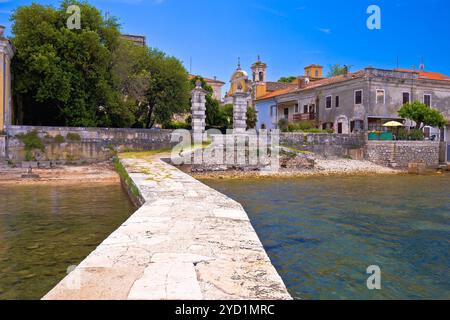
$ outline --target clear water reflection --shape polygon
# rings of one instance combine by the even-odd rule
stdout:
[[[0,299],[39,299],[64,277],[69,266],[77,264],[81,261],[135,210],[120,185],[81,185],[73,186],[0,186]]]
[[[242,203],[249,214],[252,222],[269,255],[293,296],[305,299],[419,299],[450,299],[450,278],[448,273],[450,264],[450,175],[435,176],[349,177],[332,177],[258,180],[207,180],[205,183]],[[369,291],[366,286],[366,268],[370,265],[380,265],[382,272],[382,291]]]

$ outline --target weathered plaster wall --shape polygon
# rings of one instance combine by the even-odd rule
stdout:
[[[354,154],[351,150],[355,150],[364,148],[365,142],[365,134],[322,134],[300,133],[280,133],[280,144],[282,145],[300,150],[313,152],[326,157],[342,157]]]
[[[0,160],[6,158],[6,136],[0,135]]]
[[[400,168],[407,168],[409,163],[425,163],[427,167],[434,168],[438,167],[439,163],[440,147],[440,142],[422,141],[367,141],[365,156],[368,160],[381,165],[388,166],[392,166]]]
[[[8,157],[13,160],[20,161],[25,160],[25,152],[23,143],[16,137],[20,134],[24,134],[36,130],[45,143],[45,150],[42,154],[42,160],[65,160],[69,161],[88,160],[105,160],[110,158],[114,154],[114,150],[119,151],[141,151],[158,149],[171,147],[171,130],[118,129],[112,128],[80,128],[58,127],[20,126],[7,126],[7,133],[9,137],[8,142]],[[79,134],[81,141],[71,141],[65,138],[68,133]],[[63,143],[56,143],[47,137],[55,137],[60,135],[66,139]]]

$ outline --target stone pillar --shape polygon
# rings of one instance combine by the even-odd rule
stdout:
[[[205,131],[206,109],[206,97],[207,91],[203,89],[201,85],[201,81],[197,81],[195,89],[191,93],[191,102],[192,124],[192,131],[194,143],[202,143],[203,135]]]
[[[233,133],[242,133],[246,132],[247,126],[246,122],[247,118],[247,110],[248,104],[247,106],[248,93],[242,92],[242,88],[238,88],[238,89],[233,96]]]
[[[12,124],[12,106],[11,83],[11,75],[10,68],[11,60],[14,54],[13,46],[7,38],[5,38],[4,33],[5,27],[0,25],[0,132],[4,132],[7,126]]]

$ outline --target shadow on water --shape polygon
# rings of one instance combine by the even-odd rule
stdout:
[[[450,279],[448,272],[450,261],[450,175],[434,176],[384,176],[362,177],[317,177],[285,179],[209,180],[204,182],[240,202],[245,208],[271,259],[293,296],[307,299],[450,299]],[[382,290],[368,291],[366,284],[367,277],[366,270],[369,265],[379,265],[382,273]]]
[[[57,284],[66,274],[67,268],[80,262],[113,231],[124,222],[135,209],[119,184],[106,185],[102,184],[81,184],[79,185],[49,186],[42,185],[36,186],[0,186],[0,299],[39,299]]]

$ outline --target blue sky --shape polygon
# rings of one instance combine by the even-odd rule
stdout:
[[[150,46],[156,47],[182,60],[188,70],[191,57],[193,73],[211,77],[215,76],[227,82],[235,67],[239,55],[243,67],[248,71],[258,55],[268,64],[268,78],[275,81],[282,76],[302,74],[304,65],[314,63],[322,64],[326,68],[335,63],[351,65],[353,71],[370,65],[383,68],[396,68],[397,56],[401,67],[408,68],[418,66],[422,56],[427,70],[438,71],[450,75],[450,2],[446,0],[356,0],[338,1],[316,0],[119,0],[92,0],[88,2],[119,18],[124,33],[144,34]],[[367,7],[376,3],[381,9],[382,29],[371,31],[366,27]],[[0,0],[0,23],[9,26],[8,13],[19,5],[32,3],[28,0]],[[58,4],[53,0],[39,0],[43,4]]]

